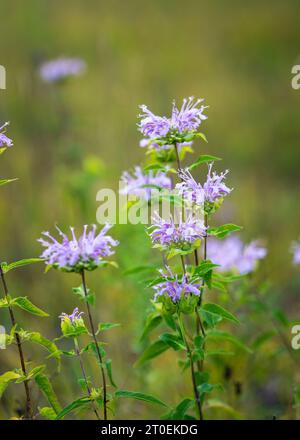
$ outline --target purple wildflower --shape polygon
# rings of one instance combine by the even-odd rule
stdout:
[[[140,120],[138,127],[142,134],[150,140],[153,139],[162,139],[172,134],[186,134],[191,132],[195,132],[203,120],[208,118],[202,113],[206,107],[202,105],[198,106],[204,99],[197,99],[195,102],[193,97],[184,100],[181,109],[176,108],[175,102],[173,103],[172,114],[170,118],[158,116],[151,112],[146,105],[141,105],[142,112],[139,116]]]
[[[112,255],[115,252],[110,248],[118,245],[118,241],[114,240],[110,235],[105,235],[111,226],[106,224],[100,232],[96,236],[96,225],[93,225],[92,229],[88,232],[88,225],[84,226],[83,234],[77,239],[74,232],[74,228],[70,227],[72,237],[69,239],[57,226],[57,229],[62,238],[62,242],[58,242],[55,238],[51,236],[49,232],[45,232],[42,234],[50,240],[41,239],[37,240],[46,248],[40,257],[45,259],[47,264],[62,269],[70,271],[79,271],[84,268],[91,270],[98,266],[102,258]]]
[[[200,296],[200,283],[198,282],[189,280],[186,275],[182,275],[182,276],[179,282],[178,276],[173,274],[170,268],[167,268],[169,273],[165,275],[162,270],[159,271],[161,276],[166,280],[152,287],[156,292],[154,297],[155,301],[159,296],[167,296],[175,303],[179,301],[183,296],[193,295]]]
[[[13,141],[5,135],[5,129],[9,124],[9,122],[7,122],[1,126],[0,129],[0,148],[4,148],[13,146]]]
[[[147,107],[146,105],[141,105],[140,107],[143,113],[139,115],[141,119],[139,126],[141,133],[145,136],[151,138],[163,137],[167,135],[170,130],[171,126],[170,120],[167,118],[154,115]]]
[[[177,225],[171,215],[169,220],[165,220],[157,215],[154,219],[155,223],[148,228],[153,231],[149,234],[153,243],[154,244],[159,244],[163,246],[170,246],[174,245],[177,247],[182,247],[186,245],[192,245],[198,240],[202,239],[205,235],[206,229],[203,223],[194,217],[190,214],[184,222],[182,219],[182,215]]]
[[[242,241],[236,236],[231,236],[223,240],[211,239],[210,238],[208,248],[208,258],[214,263],[220,265],[215,269],[222,272],[224,272],[235,270],[242,274],[246,274],[251,272],[255,269],[257,262],[265,257],[267,253],[267,249],[259,245],[257,241],[252,241],[249,245],[244,245]]]
[[[228,170],[218,175],[216,172],[212,172],[213,163],[209,163],[207,179],[203,186],[199,183],[197,183],[188,170],[179,170],[178,174],[182,182],[175,185],[178,192],[190,202],[196,203],[197,205],[201,205],[205,202],[213,203],[219,199],[229,194],[233,189],[228,188],[223,181],[228,173]]]
[[[159,171],[154,175],[151,169],[148,174],[144,174],[140,166],[136,166],[133,175],[126,171],[121,175],[121,180],[124,184],[123,188],[120,191],[121,194],[131,194],[143,199],[150,200],[153,189],[154,188],[144,187],[146,185],[152,185],[156,186],[160,188],[171,189],[172,185],[171,180],[163,171]]]
[[[194,97],[189,97],[188,99],[184,99],[180,111],[176,106],[174,101],[173,105],[171,121],[171,126],[175,128],[180,133],[186,132],[193,131],[197,130],[202,121],[207,119],[207,116],[202,113],[206,107],[202,105],[199,108],[199,104],[205,100],[201,99],[197,99],[194,103]]]
[[[295,265],[299,265],[300,263],[300,243],[296,242],[295,241],[292,245],[291,249],[293,254],[293,262]]]
[[[40,67],[40,75],[44,81],[51,82],[56,82],[60,80],[64,79],[70,76],[77,76],[81,74],[85,71],[86,67],[86,63],[82,60],[77,58],[64,58],[63,57],[43,63]]]
[[[72,314],[69,315],[63,312],[59,317],[61,320],[62,321],[68,319],[70,320],[72,324],[77,320],[80,319],[81,315],[85,314],[84,313],[79,311],[78,307],[77,307],[73,310]]]

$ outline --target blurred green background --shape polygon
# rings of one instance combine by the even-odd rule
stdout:
[[[52,231],[56,222],[62,227],[73,225],[79,230],[83,224],[96,222],[96,192],[103,187],[117,188],[120,173],[144,160],[144,151],[138,145],[140,137],[136,125],[139,104],[146,103],[157,114],[169,113],[173,98],[179,102],[186,96],[204,97],[208,106],[208,119],[202,127],[210,142],[195,145],[195,156],[205,153],[223,157],[222,167],[230,169],[229,183],[235,190],[223,206],[219,220],[243,225],[242,239],[263,238],[270,252],[260,271],[260,281],[271,280],[272,285],[267,298],[272,307],[281,307],[290,319],[300,320],[299,294],[300,274],[291,264],[290,245],[300,234],[299,173],[300,153],[299,145],[300,135],[299,113],[300,92],[291,88],[291,67],[300,63],[299,1],[295,0],[226,1],[172,0],[144,2],[137,1],[53,0],[1,0],[1,63],[7,69],[7,89],[0,91],[0,122],[11,121],[8,134],[14,141],[14,147],[1,156],[0,167],[1,178],[19,177],[19,181],[2,188],[0,200],[1,260],[9,262],[40,255],[40,247],[36,240],[44,230]],[[118,270],[111,268],[87,275],[89,285],[97,294],[96,315],[98,320],[123,323],[121,327],[105,333],[109,355],[113,359],[115,380],[121,388],[150,392],[171,404],[176,404],[189,388],[188,377],[180,373],[174,353],[168,352],[142,369],[131,367],[143,347],[139,340],[152,293],[144,289],[139,279],[125,277],[124,271],[142,262],[158,261],[158,255],[151,248],[142,226],[115,226],[111,233],[122,242],[117,251]],[[241,355],[229,360],[233,376],[229,378],[227,393],[244,418],[267,418],[275,415],[294,419],[293,390],[299,372],[288,356],[280,351],[280,342],[275,339],[257,357]],[[48,319],[31,318],[18,312],[17,319],[25,328],[42,330],[50,339],[60,335],[58,315],[63,311],[70,312],[78,302],[70,287],[80,285],[79,277],[52,271],[45,275],[41,264],[11,272],[6,278],[12,295],[27,295],[37,304],[52,314]],[[61,55],[84,58],[88,66],[86,74],[60,85],[43,83],[37,70],[41,62]],[[75,361],[65,360],[61,377],[52,378],[63,405],[77,397],[80,391],[75,379],[78,369]],[[161,415],[161,409],[125,400],[118,408],[118,418],[153,418]],[[0,418],[7,418],[22,405],[23,389],[12,385],[0,407]],[[249,339],[270,325],[267,318],[255,321],[246,312],[241,332]],[[0,351],[0,374],[16,364],[15,349]],[[28,345],[25,349],[30,359],[42,358],[43,352]],[[236,381],[245,383],[242,396],[230,397]],[[9,327],[5,309],[1,314],[0,322]],[[218,412],[210,414],[212,418],[229,416]],[[217,374],[222,376],[223,363],[222,359]],[[91,363],[90,373],[96,375]]]

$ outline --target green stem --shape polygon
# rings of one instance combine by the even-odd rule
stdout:
[[[29,381],[25,379],[24,384],[26,398],[26,402],[25,419],[33,419],[33,414],[31,400],[30,390],[29,385]],[[24,376],[27,376],[24,354],[23,351],[20,336],[16,330],[14,334],[19,354],[20,362],[22,371]],[[3,287],[4,295],[8,302],[8,289],[4,275],[1,265],[0,266],[0,274],[2,282]],[[12,327],[15,327],[16,323],[12,307],[8,306]]]
[[[192,356],[192,352],[190,346],[186,337],[186,334],[184,324],[181,318],[181,316],[179,312],[178,314],[178,321],[181,334],[182,337],[186,347],[190,361],[190,365],[192,382],[195,399],[197,408],[198,409],[199,419],[201,420],[205,419],[203,417],[202,407],[201,403],[200,396],[197,386],[195,372],[194,364]]]
[[[93,323],[92,316],[89,303],[87,298],[88,296],[87,288],[86,284],[84,268],[81,273],[83,287],[86,300],[87,309],[90,326],[91,331],[94,341],[97,354],[101,371],[102,380],[103,388],[103,398],[104,416],[104,420],[107,420],[107,389],[105,373],[103,366],[103,362],[101,353],[99,347],[96,335],[95,328]]]
[[[82,373],[85,383],[88,394],[89,397],[91,398],[91,390],[88,381],[84,366],[77,338],[75,336],[74,339],[75,351],[79,361]],[[98,420],[101,420],[94,402],[92,399],[91,400],[94,412]]]

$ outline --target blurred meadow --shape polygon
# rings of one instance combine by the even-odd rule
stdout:
[[[2,0],[1,53],[0,63],[7,68],[7,90],[0,90],[0,122],[10,121],[9,134],[15,145],[0,158],[1,178],[17,177],[18,181],[2,188],[0,200],[1,260],[9,262],[40,255],[41,249],[36,240],[44,230],[53,231],[55,223],[64,228],[73,225],[80,231],[83,224],[96,223],[96,192],[103,187],[117,189],[121,172],[144,161],[144,152],[139,146],[140,135],[137,130],[138,105],[145,103],[157,114],[168,114],[173,98],[180,102],[185,95],[205,98],[208,118],[203,129],[209,144],[195,143],[195,156],[204,153],[223,157],[222,167],[230,169],[228,182],[234,190],[220,212],[220,221],[243,225],[242,240],[262,239],[269,252],[253,279],[252,289],[260,291],[271,310],[281,311],[280,331],[253,354],[238,351],[232,357],[210,360],[212,373],[226,384],[220,396],[238,411],[233,415],[221,409],[208,411],[207,418],[297,418],[297,410],[294,406],[294,390],[300,379],[300,357],[289,351],[290,329],[286,321],[300,321],[300,271],[291,262],[290,243],[300,236],[299,172],[300,154],[299,92],[291,87],[291,67],[300,63],[299,1],[295,0],[226,1],[173,0],[142,2],[138,1],[54,0]],[[144,276],[128,276],[123,272],[142,263],[158,262],[159,256],[151,247],[142,225],[116,225],[111,234],[121,241],[114,258],[120,266],[88,273],[88,285],[97,295],[95,314],[98,321],[122,323],[104,335],[113,364],[115,380],[121,388],[147,391],[172,405],[189,389],[188,373],[181,374],[174,352],[168,351],[145,366],[134,368],[134,364],[145,345],[140,338],[153,293],[143,285]],[[66,275],[54,270],[44,275],[44,264],[36,264],[8,273],[7,281],[11,295],[28,295],[33,302],[50,313],[50,318],[29,317],[18,310],[17,320],[30,330],[40,329],[49,339],[60,336],[59,315],[62,311],[70,312],[79,303],[71,289],[81,283],[78,275]],[[269,315],[248,308],[246,296],[253,294],[240,288],[223,298],[240,316],[242,324],[233,330],[247,345],[257,343],[258,336],[275,328]],[[47,84],[39,78],[38,68],[42,62],[60,56],[80,57],[87,62],[87,70],[83,75],[60,84]],[[75,378],[78,371],[75,361],[64,359],[60,376],[52,375],[53,383],[63,405],[75,399],[79,391]],[[154,418],[161,416],[161,408],[134,401],[119,402],[117,417],[121,419]],[[23,389],[13,384],[0,403],[0,419],[6,419],[22,405]],[[10,348],[0,351],[0,374],[16,363],[16,351]],[[25,346],[27,356],[32,359],[44,354],[39,347]],[[9,328],[8,314],[3,309],[0,316],[0,323]],[[97,376],[91,363],[88,373]],[[35,402],[42,398],[35,392]]]

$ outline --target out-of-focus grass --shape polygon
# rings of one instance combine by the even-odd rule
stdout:
[[[0,166],[1,178],[18,177],[19,181],[0,189],[1,260],[11,261],[37,255],[41,252],[36,240],[43,230],[53,229],[55,222],[65,227],[70,224],[79,228],[85,223],[95,223],[97,189],[104,187],[117,188],[120,172],[142,161],[144,151],[138,147],[139,136],[135,126],[139,103],[146,103],[158,113],[169,112],[173,97],[180,100],[185,96],[193,95],[206,98],[209,118],[203,127],[210,143],[195,146],[195,155],[205,152],[223,157],[222,167],[230,169],[229,183],[235,190],[224,205],[221,218],[244,226],[243,237],[248,240],[258,237],[265,239],[270,251],[262,272],[277,287],[269,301],[284,308],[292,319],[300,318],[298,302],[299,272],[291,267],[289,243],[300,234],[299,215],[299,148],[300,126],[298,120],[300,92],[291,89],[291,67],[299,61],[300,35],[298,29],[299,4],[296,0],[240,2],[208,1],[182,1],[122,2],[26,0],[2,1],[1,63],[7,68],[7,91],[0,91],[0,121],[11,120],[9,132],[16,145],[1,157]],[[121,322],[122,326],[107,333],[109,355],[113,358],[116,380],[123,388],[149,391],[171,404],[177,403],[187,388],[185,377],[180,374],[174,353],[167,353],[142,370],[131,368],[142,347],[139,338],[151,294],[140,283],[123,275],[123,271],[141,262],[158,259],[149,244],[142,227],[118,226],[112,232],[122,241],[117,253],[120,269],[97,271],[89,276],[90,287],[98,293],[96,315],[99,320]],[[249,359],[237,355],[232,362],[237,380],[246,381],[244,393],[237,404],[243,414],[251,418],[266,417],[265,406],[289,415],[293,381],[288,378],[289,358],[284,356],[269,360],[267,350],[255,370],[245,373]],[[57,317],[62,310],[70,312],[77,303],[70,289],[81,281],[75,276],[54,272],[44,275],[41,264],[13,272],[7,278],[12,294],[29,295],[33,301],[51,312],[51,317],[43,320],[18,314],[21,324],[32,329],[40,328],[49,337],[59,336],[59,322]],[[88,63],[87,73],[60,86],[43,84],[37,75],[40,61],[62,55],[83,57]],[[76,367],[66,360],[62,370],[69,380],[57,379],[57,391],[66,405],[80,390],[74,383]],[[159,416],[159,409],[128,402],[119,409],[118,416],[127,418]],[[7,417],[6,408],[16,409],[15,392],[21,396],[21,387],[14,387],[1,408],[1,417]],[[1,352],[1,373],[16,363],[14,349]],[[274,402],[265,399],[270,387],[281,397]],[[32,358],[43,353],[28,347]],[[1,323],[9,325],[5,311],[1,315]],[[246,316],[244,326],[251,327]]]

